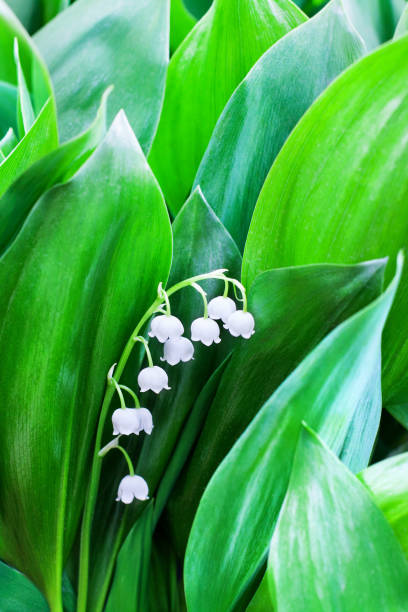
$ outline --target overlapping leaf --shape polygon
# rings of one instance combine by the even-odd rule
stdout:
[[[74,538],[85,493],[92,440],[108,368],[117,358],[134,324],[154,298],[158,282],[166,280],[171,256],[171,235],[168,217],[161,194],[125,117],[120,114],[102,143],[70,182],[53,188],[38,201],[17,236],[0,260],[1,316],[0,344],[3,355],[0,371],[2,395],[0,458],[0,472],[3,492],[0,502],[1,556],[26,573],[45,593],[51,606],[59,610],[62,566]]]
[[[406,203],[408,192],[408,177],[406,170],[408,159],[408,65],[406,61],[408,50],[408,38],[404,37],[379,49],[350,68],[332,84],[301,120],[283,147],[267,178],[258,200],[248,236],[243,263],[243,279],[249,285],[259,272],[277,266],[297,265],[315,262],[353,262],[364,259],[396,254],[399,248],[407,244],[408,218]],[[405,314],[408,306],[408,278],[406,270],[384,337],[384,399],[403,404],[408,396],[408,342],[408,326]]]
[[[305,612],[336,610],[351,612],[358,610],[388,610],[396,612],[405,612],[408,606],[408,564],[394,535],[382,512],[378,509],[367,491],[356,478],[318,438],[312,431],[302,428],[295,457],[287,495],[272,539],[268,564],[269,581],[275,610],[301,610]]]
[[[178,541],[186,543],[195,511],[207,483],[221,461],[264,403],[307,354],[337,325],[369,303],[380,294],[385,264],[382,260],[353,266],[318,265],[272,270],[259,276],[249,291],[249,307],[256,320],[256,334],[236,348],[212,403],[207,409],[208,416],[194,452],[170,500],[168,509],[172,530],[177,536]]]
[[[263,52],[290,30],[306,20],[302,12],[289,0],[254,0],[250,3],[244,0],[216,0],[206,15],[195,27],[171,59],[168,72],[163,110],[149,160],[164,192],[165,197],[172,213],[176,214],[189,194],[199,164],[217,120],[232,92]]]
[[[196,21],[186,8],[182,0],[170,0],[170,50],[173,54],[177,48],[194,26]]]
[[[397,24],[405,5],[405,0],[342,0],[353,24],[364,40],[369,50],[373,49],[392,38]]]
[[[261,57],[233,94],[217,123],[195,179],[195,184],[199,184],[215,211],[232,235],[241,249],[243,248],[255,204],[265,179],[274,159],[294,126],[314,100],[340,72],[364,54],[365,48],[360,37],[352,26],[344,10],[342,0],[333,0],[315,17],[286,35]]]
[[[100,98],[108,86],[114,85],[109,107],[109,122],[120,109],[124,108],[143,150],[148,150],[155,131],[162,102],[169,47],[169,0],[104,0],[78,0],[36,34],[35,39],[49,67],[56,94],[60,132],[62,140],[72,138],[87,127],[95,115]]]
[[[362,406],[372,409],[369,418],[378,424],[381,404],[380,373],[382,331],[397,288],[401,273],[401,259],[396,276],[385,293],[371,304],[339,326],[320,343],[282,384],[262,408],[218,468],[203,495],[194,521],[187,548],[184,573],[187,603],[194,611],[206,610],[225,611],[233,609],[262,568],[281,504],[285,495],[302,420],[307,420],[337,454],[343,454],[347,449],[347,462],[352,454],[361,455],[358,441],[352,440],[353,448],[347,447],[350,427],[354,427],[354,416],[361,413]]]

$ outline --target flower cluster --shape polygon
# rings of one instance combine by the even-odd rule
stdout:
[[[194,342],[200,342],[206,346],[221,343],[219,320],[223,323],[223,327],[233,336],[248,339],[254,334],[255,323],[253,315],[247,311],[247,303],[245,289],[237,280],[226,277],[223,270],[218,270],[211,273],[183,281],[166,292],[160,284],[158,290],[158,297],[151,310],[156,315],[151,321],[148,337],[157,339],[163,346],[163,355],[160,359],[171,366],[194,359]],[[112,415],[113,435],[118,436],[98,453],[101,457],[113,448],[119,449],[124,455],[129,467],[129,474],[121,479],[116,500],[129,505],[134,499],[143,500],[148,499],[148,485],[142,477],[134,474],[133,465],[126,451],[119,444],[119,438],[124,435],[138,435],[142,432],[150,435],[153,429],[153,419],[149,409],[141,407],[137,395],[129,388],[120,384],[113,375],[115,366],[108,372],[108,383],[115,387],[120,399],[121,407],[115,410]],[[175,291],[188,286],[193,288],[201,294],[204,306],[203,316],[195,319],[191,325],[191,340],[184,336],[184,327],[180,319],[171,314],[171,310],[169,296]],[[143,343],[149,365],[139,372],[137,381],[141,392],[152,391],[157,394],[164,390],[169,390],[168,375],[164,369],[154,364],[147,339],[142,336],[134,335],[131,341]],[[220,295],[207,302],[206,294],[197,281],[208,278],[223,280],[225,284],[224,295]],[[235,301],[228,296],[229,284],[241,292],[242,309],[238,309]],[[122,391],[128,392],[133,398],[135,407],[127,408]]]

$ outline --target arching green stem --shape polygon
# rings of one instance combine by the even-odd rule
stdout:
[[[153,367],[154,366],[150,350],[148,345],[148,341],[142,336],[137,336],[136,338],[135,336],[135,341],[139,341],[140,342],[144,345],[146,354],[148,361],[149,367]]]
[[[130,388],[122,384],[119,385],[121,389],[127,391],[132,397],[134,401],[135,405],[136,408],[140,408],[140,403],[138,398],[135,392]]]
[[[206,296],[206,293],[199,284],[195,283],[191,283],[191,286],[201,294],[203,300],[204,308],[204,313],[203,317],[208,319],[208,304]]]

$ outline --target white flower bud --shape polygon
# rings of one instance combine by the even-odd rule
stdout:
[[[253,315],[251,313],[242,311],[243,310],[237,310],[229,316],[227,322],[224,326],[224,328],[229,330],[232,336],[236,337],[241,336],[246,339],[248,339],[255,333],[254,329],[255,323]]]
[[[173,338],[181,336],[184,332],[184,328],[181,322],[177,317],[170,315],[161,315],[154,318],[151,323],[151,328],[149,332],[149,337],[156,337],[159,341],[163,343],[167,340]]]
[[[221,319],[225,324],[228,318],[236,309],[236,304],[230,297],[219,296],[212,299],[208,304],[208,314],[210,318],[215,319]]]
[[[140,371],[138,378],[138,383],[140,387],[141,392],[144,392],[150,390],[157,394],[164,389],[169,390],[170,388],[168,385],[168,378],[167,374],[164,369],[157,366],[153,366],[151,367],[147,367]]]
[[[192,322],[191,329],[191,337],[193,341],[200,341],[207,346],[210,346],[213,342],[218,344],[222,341],[219,336],[220,332],[218,324],[213,319],[207,318],[202,317],[197,319]]]
[[[130,504],[133,500],[133,499],[137,499],[143,501],[148,499],[148,486],[146,482],[142,477],[135,475],[126,475],[121,481],[119,485],[118,491],[118,495],[115,501],[121,501],[126,504]]]
[[[164,345],[164,354],[162,358],[161,356],[161,361],[165,361],[171,365],[176,365],[181,361],[185,362],[189,361],[193,359],[194,351],[194,347],[191,341],[184,337],[178,337],[176,338],[172,338],[166,341]]]
[[[142,431],[144,431],[150,435],[153,428],[152,414],[145,408],[118,408],[112,413],[113,435],[129,435],[133,433],[137,435]]]

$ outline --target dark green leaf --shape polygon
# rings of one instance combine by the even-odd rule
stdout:
[[[48,612],[49,609],[45,600],[40,592],[23,574],[1,562],[0,563],[0,606],[1,612]]]
[[[195,179],[195,184],[199,184],[217,214],[235,239],[239,247],[243,248],[257,198],[274,159],[294,126],[313,101],[330,82],[351,63],[363,55],[365,48],[360,37],[351,25],[344,11],[341,0],[333,0],[322,12],[284,37],[263,55],[236,90],[226,106],[215,128]]]
[[[300,434],[287,495],[272,539],[268,564],[269,583],[275,610],[301,610],[307,612],[334,610],[353,612],[357,610],[387,610],[395,612],[405,612],[408,607],[408,564],[394,535],[382,512],[376,507],[367,491],[317,436],[310,430],[303,427]]]
[[[408,194],[408,174],[406,170],[408,159],[408,37],[404,37],[381,48],[352,66],[336,80],[312,106],[291,134],[277,158],[267,178],[256,206],[244,254],[243,280],[249,286],[257,274],[269,268],[318,262],[340,262],[349,263],[389,255],[393,257],[401,247],[407,244],[408,220],[406,205]],[[406,316],[408,305],[408,272],[406,269],[384,336],[384,395],[387,402],[398,396],[394,403],[406,403],[408,395],[408,320]]]
[[[0,472],[3,494],[0,500],[1,556],[30,576],[46,595],[51,606],[59,609],[62,568],[76,531],[86,490],[94,430],[104,389],[107,370],[118,357],[133,326],[154,299],[159,281],[166,282],[171,256],[171,234],[169,220],[160,191],[123,113],[118,117],[102,143],[71,180],[50,190],[37,202],[16,238],[0,259],[0,310],[1,316],[0,345],[3,355],[0,370],[2,394],[0,457]]]
[[[208,481],[218,465],[264,403],[284,380],[318,343],[337,325],[372,301],[381,291],[385,261],[375,261],[353,266],[316,265],[267,271],[257,278],[248,295],[250,311],[255,315],[256,333],[250,340],[244,342],[235,350],[217,391],[216,397],[208,409],[208,417],[195,450],[170,501],[169,510],[173,532],[187,536],[199,501]],[[371,450],[361,448],[363,466]]]
[[[144,151],[148,150],[155,131],[162,102],[169,47],[169,9],[168,0],[137,1],[133,0],[78,0],[36,34],[35,39],[49,67],[56,95],[60,131],[62,140],[72,138],[87,127],[95,115],[101,96],[108,86],[114,85],[109,108],[109,123],[120,108],[124,109]]]
[[[17,89],[15,86],[5,82],[0,82],[0,139],[4,136],[10,127],[16,130],[17,127],[16,122],[17,94]]]
[[[149,160],[163,190],[167,202],[173,214],[177,213],[190,192],[196,172],[217,120],[232,92],[263,52],[290,30],[307,19],[290,0],[244,0],[216,0],[209,11],[190,33],[170,61],[163,109],[157,133],[152,148]]]
[[[150,561],[153,530],[153,501],[146,508],[126,538],[117,557],[115,573],[108,600],[106,605],[105,612],[132,612],[147,610],[147,592],[148,572]]]
[[[195,517],[188,544],[184,569],[186,596],[189,607],[196,612],[207,610],[226,612],[234,607],[262,568],[281,504],[285,495],[302,420],[309,422],[337,454],[344,453],[349,429],[353,422],[353,415],[365,405],[372,408],[371,418],[378,423],[381,406],[380,384],[381,340],[382,331],[400,279],[402,264],[400,257],[397,274],[385,293],[379,298],[336,328],[313,350],[267,401],[218,468],[206,489]],[[353,452],[361,454],[357,445]]]

